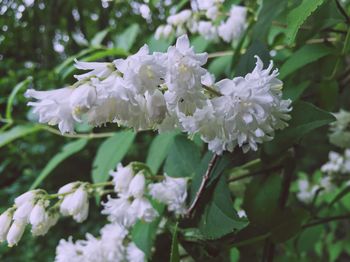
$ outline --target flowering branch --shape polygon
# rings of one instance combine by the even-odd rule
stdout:
[[[202,181],[194,199],[191,205],[188,209],[186,213],[187,218],[188,217],[192,217],[191,216],[198,204],[200,199],[202,198],[205,188],[207,185],[209,181],[210,176],[219,157],[217,154],[214,154],[209,164],[206,172],[202,179]]]
[[[320,219],[317,221],[311,222],[303,225],[302,228],[304,229],[315,226],[322,224],[323,224],[338,220],[343,220],[348,219],[350,218],[350,214],[345,214],[343,215],[333,216]]]

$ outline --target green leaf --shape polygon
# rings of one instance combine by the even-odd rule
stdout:
[[[7,120],[12,120],[12,112],[13,104],[15,97],[20,90],[27,87],[32,81],[32,77],[27,77],[25,80],[19,83],[15,86],[11,92],[10,96],[9,96],[6,108],[6,113],[5,115]]]
[[[220,57],[216,58],[210,63],[208,68],[209,72],[214,74],[216,78],[218,78],[223,75],[225,74],[225,70],[230,67],[229,66],[231,61],[231,56],[222,56],[224,57]]]
[[[172,240],[171,249],[170,258],[170,262],[180,262],[179,246],[178,241],[178,236],[177,238],[178,232],[178,223],[176,223],[173,233]]]
[[[128,151],[133,142],[136,135],[133,131],[128,130],[126,131],[122,131],[118,132],[113,136],[107,139],[102,143],[98,149],[97,153],[93,162],[92,179],[94,183],[103,182],[107,181],[109,176],[109,171],[114,169],[116,165],[121,161]]]
[[[154,245],[158,228],[158,226],[161,220],[163,212],[164,212],[164,205],[155,202],[154,201],[153,206],[157,211],[159,215],[154,221],[150,223],[146,223],[142,221],[139,221],[133,226],[132,231],[132,238],[133,242],[138,246],[136,247],[140,248],[150,260],[152,253],[152,248]]]
[[[153,140],[150,146],[147,157],[146,162],[146,163],[150,168],[153,173],[157,173],[162,164],[169,152],[170,148],[174,141],[175,136],[179,133],[175,131],[174,132],[170,132],[162,133],[156,136]]]
[[[334,121],[335,121],[335,117],[328,112],[318,108],[310,103],[299,101],[293,105],[293,109],[291,113],[292,118],[289,122],[289,126],[282,130],[276,133],[275,137],[272,141],[268,142],[263,145],[263,152],[269,155],[277,155],[283,152],[304,136],[310,132],[318,128],[326,125]]]
[[[107,28],[103,30],[95,34],[95,35],[90,42],[91,45],[94,46],[98,47],[100,46],[102,42],[105,38],[110,30],[110,28]]]
[[[326,80],[321,82],[319,87],[318,90],[319,103],[320,107],[328,111],[334,111],[338,105],[339,90],[338,83],[336,80],[330,80],[326,81]]]
[[[287,34],[288,44],[292,44],[294,41],[298,31],[299,30],[301,26],[312,13],[319,7],[323,4],[324,0],[303,0],[302,3],[288,13],[287,18],[287,22],[288,26],[286,36]]]
[[[44,168],[40,173],[33,183],[30,188],[30,190],[34,189],[40,185],[44,180],[59,164],[72,155],[82,150],[86,145],[88,141],[87,139],[79,139],[79,140],[71,142],[63,146],[62,150],[53,157]]]
[[[200,151],[198,146],[193,142],[189,140],[186,136],[182,135],[178,135],[174,138],[174,142],[170,148],[170,151],[167,157],[164,168],[165,173],[170,176],[175,177],[190,177],[195,174],[197,167],[200,162]]]
[[[219,180],[214,190],[212,197],[207,204],[204,211],[199,223],[199,227],[200,231],[206,238],[211,239],[216,239],[233,232],[240,230],[248,225],[248,220],[239,218],[236,212],[233,207],[233,202],[228,187],[227,180],[226,176],[222,176]]]
[[[290,84],[283,88],[283,99],[291,99],[293,102],[299,100],[299,99],[304,92],[309,86],[310,85],[310,81],[305,81],[296,85],[292,85]]]
[[[282,79],[286,78],[288,76],[297,70],[301,68],[306,65],[316,61],[323,57],[327,56],[333,52],[333,49],[329,48],[322,44],[309,44],[311,45],[306,45],[301,48],[291,55],[291,57],[284,63],[280,69],[280,73],[279,78]]]
[[[7,131],[3,132],[0,133],[0,147],[1,147],[11,142],[16,139],[27,135],[38,131],[42,128],[41,127],[37,125],[18,125]]]
[[[140,31],[140,26],[137,24],[135,23],[131,25],[121,33],[121,34],[116,37],[115,43],[116,47],[121,48],[127,51],[129,51],[132,47]]]
[[[193,46],[196,53],[204,52],[210,43],[211,42],[207,40],[201,36],[197,36],[193,41],[191,41],[192,46]]]
[[[247,214],[248,218],[250,222],[256,224],[265,228],[269,228],[275,225],[276,218],[280,212],[279,201],[281,193],[281,188],[282,180],[280,176],[276,175],[269,175],[271,176],[258,177],[254,178],[248,185],[245,194],[244,198],[243,207]]]

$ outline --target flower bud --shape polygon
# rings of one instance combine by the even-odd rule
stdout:
[[[47,215],[45,209],[45,205],[44,201],[40,200],[42,201],[38,201],[32,210],[29,217],[29,221],[32,226],[34,226],[34,227],[44,223],[47,219]]]
[[[135,177],[131,180],[129,188],[129,194],[136,198],[139,198],[143,196],[145,188],[145,179],[144,175],[140,172],[139,173],[135,175]]]
[[[13,219],[16,221],[21,221],[25,223],[27,223],[31,212],[34,207],[34,200],[30,200],[26,202],[25,202],[18,207],[14,214]]]
[[[37,193],[37,190],[31,190],[33,191],[29,191],[21,195],[16,198],[15,199],[15,205],[18,207],[22,205],[27,202],[33,201]]]
[[[0,242],[3,242],[6,238],[6,236],[9,230],[11,224],[13,213],[12,209],[9,209],[0,215]]]
[[[19,221],[14,221],[11,226],[7,235],[7,238],[8,246],[11,247],[17,244],[22,237],[25,229],[26,223]]]
[[[127,192],[130,183],[133,177],[133,171],[131,167],[132,166],[129,166],[123,167],[122,164],[118,164],[116,172],[110,172],[110,175],[113,176],[113,180],[114,186],[115,191],[119,193]]]

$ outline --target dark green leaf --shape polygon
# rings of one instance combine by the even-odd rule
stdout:
[[[280,73],[279,78],[282,79],[286,78],[288,76],[292,73],[306,65],[316,61],[323,57],[324,57],[332,53],[333,51],[332,49],[322,44],[313,44],[311,45],[306,45],[301,48],[294,53],[293,54],[282,66],[280,69]]]
[[[127,130],[129,131],[122,131],[118,132],[113,136],[105,140],[100,146],[93,162],[92,179],[94,183],[107,181],[109,176],[109,171],[115,169],[116,165],[121,161],[128,151],[129,148],[132,144],[136,135],[133,131]]]
[[[107,28],[103,30],[95,34],[95,35],[90,42],[93,47],[98,46],[96,47],[100,46],[102,42],[105,38],[110,30],[110,28]]]
[[[329,205],[330,206],[334,205],[336,203],[348,194],[350,193],[350,186],[348,186],[346,187],[339,192],[334,198]]]
[[[248,222],[246,219],[240,219],[237,214],[233,207],[233,202],[228,187],[227,180],[226,176],[222,176],[219,180],[214,190],[212,197],[206,205],[205,209],[199,223],[199,228],[201,232],[206,238],[211,239],[216,239],[233,232],[240,230],[246,226],[247,226]]]
[[[164,170],[169,176],[176,177],[182,177],[189,176],[189,177],[194,175],[198,165],[200,162],[200,154],[199,147],[195,143],[191,141],[186,137],[182,135],[178,135],[174,138],[174,142],[170,148],[170,151],[167,158],[165,163]]]
[[[283,92],[283,99],[291,99],[293,102],[298,100],[306,89],[309,87],[310,83],[310,81],[305,81],[296,85],[292,85],[290,84],[284,87]]]
[[[168,154],[170,148],[174,141],[175,136],[179,132],[167,132],[158,135],[154,138],[150,146],[147,157],[146,162],[146,163],[150,168],[153,173],[157,173],[163,162]]]
[[[288,26],[287,31],[287,35],[288,43],[291,44],[293,43],[297,34],[297,33],[301,26],[306,20],[324,1],[325,0],[303,0],[300,5],[299,5],[288,13],[287,18],[287,22]]]
[[[285,151],[291,146],[305,135],[314,130],[335,121],[335,117],[331,114],[307,102],[299,101],[293,105],[293,109],[291,113],[292,118],[289,122],[289,127],[285,128],[284,130],[277,132],[275,138],[270,142],[265,143],[263,146],[263,151],[268,155],[277,155]]]
[[[59,164],[72,155],[78,152],[83,149],[86,145],[88,141],[87,139],[79,139],[79,140],[71,142],[63,146],[62,150],[53,157],[44,168],[40,173],[33,183],[30,188],[30,190],[34,189],[40,185],[47,177]]]
[[[32,82],[32,77],[28,77],[28,78],[21,82],[16,85],[12,90],[7,102],[6,111],[6,115],[5,113],[6,119],[10,120],[11,119],[12,121],[12,109],[14,100],[17,94],[21,89],[29,87],[27,86]]]

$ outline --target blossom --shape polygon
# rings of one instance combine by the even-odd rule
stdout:
[[[170,37],[170,36],[173,32],[173,28],[172,26],[167,24],[168,25],[161,25],[156,29],[155,34],[155,39],[159,39],[163,38],[166,39]]]
[[[9,209],[0,215],[0,242],[2,242],[5,240],[9,230],[11,224],[13,213],[13,209]]]
[[[34,200],[29,200],[18,207],[14,213],[13,218],[16,221],[24,223],[27,223],[29,219],[30,214],[34,207]]]
[[[64,196],[63,200],[60,206],[60,210],[61,214],[65,216],[70,215],[78,222],[82,222],[83,221],[87,218],[88,214],[89,206],[88,195],[87,190],[84,185],[80,185],[74,192]]]
[[[135,244],[136,243],[131,242],[127,247],[127,261],[134,262],[142,262],[146,261],[146,258],[144,252],[138,248]]]
[[[329,151],[329,161],[326,163],[321,167],[321,171],[327,173],[333,173],[340,172],[341,169],[344,162],[344,159],[339,153],[331,151],[330,153]]]
[[[115,223],[118,223],[123,226],[128,227],[132,226],[136,221],[136,217],[128,211],[130,211],[131,202],[128,198],[123,196],[119,198],[111,198],[109,195],[108,198],[107,202],[102,203],[104,207],[104,208],[101,213],[108,216],[108,220]]]
[[[145,188],[145,178],[142,172],[140,172],[134,176],[130,183],[129,188],[129,192],[128,190],[129,195],[130,195],[136,198],[139,198],[143,196]]]
[[[69,261],[76,262],[83,262],[85,261],[83,256],[82,255],[82,248],[79,244],[74,244],[72,240],[72,236],[67,241],[63,239],[60,240],[56,250],[55,262],[65,262]]]
[[[188,9],[185,9],[178,13],[170,16],[167,19],[167,23],[176,26],[182,25],[189,20],[192,14],[192,11]]]
[[[207,21],[200,21],[198,24],[198,31],[205,39],[210,40],[217,38],[217,30],[216,28],[211,22]]]
[[[36,227],[42,224],[46,223],[47,218],[46,209],[49,203],[48,202],[43,200],[39,200],[35,205],[31,211],[30,213],[29,220],[30,224],[34,227]]]
[[[22,237],[27,223],[19,220],[15,220],[10,227],[7,236],[7,240],[9,247],[11,247],[17,244]]]
[[[112,63],[102,62],[85,62],[79,61],[75,58],[75,66],[77,69],[86,70],[92,70],[89,72],[84,74],[78,75],[74,75],[75,79],[82,80],[91,77],[105,78],[111,74],[114,70],[115,69]]]
[[[165,174],[165,180],[159,183],[150,184],[149,189],[150,195],[155,199],[162,203],[166,204],[169,211],[173,212],[177,215],[183,215],[186,211],[187,186],[187,178],[173,178]]]
[[[218,33],[221,38],[226,42],[230,42],[235,39],[238,39],[242,34],[245,29],[246,25],[246,17],[247,9],[244,7],[232,5],[230,12],[230,15],[227,21],[221,23],[221,24],[218,28]]]
[[[144,221],[148,223],[152,222],[158,215],[157,211],[155,210],[149,201],[145,198],[136,198],[132,203],[129,211],[130,215],[136,218]]]
[[[133,173],[132,167],[130,165],[123,167],[121,163],[120,162],[117,166],[117,170],[115,172],[113,171],[110,172],[110,174],[113,178],[114,188],[115,191],[119,193],[125,193],[128,191],[129,185],[132,179],[134,174]]]

